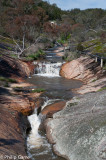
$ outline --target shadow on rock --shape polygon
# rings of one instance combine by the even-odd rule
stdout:
[[[16,143],[20,143],[20,141],[15,139],[6,139],[0,138],[0,146],[9,145],[14,145]]]
[[[0,92],[1,96],[3,94],[9,94],[9,91],[7,89],[0,87]]]

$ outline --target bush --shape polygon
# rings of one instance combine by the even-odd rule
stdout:
[[[65,61],[70,61],[76,59],[80,57],[80,54],[77,52],[66,52],[63,58]]]
[[[84,48],[80,42],[77,46],[77,50],[78,52],[82,52],[84,49]]]
[[[0,81],[4,81],[8,83],[8,82],[12,83],[16,83],[18,82],[14,79],[4,77],[0,77]]]
[[[9,85],[7,81],[4,86],[5,87],[9,87]]]
[[[43,50],[39,49],[36,53],[31,54],[26,57],[28,60],[37,60],[41,58],[44,58],[46,54]]]
[[[69,39],[70,39],[71,35],[70,34],[66,36],[64,35],[65,34],[61,35],[60,39],[56,41],[59,43],[63,45],[63,44],[67,44]]]

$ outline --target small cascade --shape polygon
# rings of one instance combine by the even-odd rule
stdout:
[[[29,136],[28,135],[27,140],[28,156],[33,160],[41,160],[45,159],[52,160],[50,159],[58,160],[58,158],[57,156],[53,154],[52,149],[52,145],[48,143],[48,142],[45,135],[40,135],[38,130],[41,123],[41,119],[43,118],[41,114],[39,115],[37,115],[37,109],[35,109],[34,113],[32,115],[28,116],[28,120],[29,120],[31,126],[31,130]],[[42,109],[46,106],[53,103],[54,102],[58,100],[59,99],[47,99],[44,104],[43,103]],[[59,160],[62,160],[61,157]]]
[[[41,96],[44,96],[45,100],[44,104],[41,106],[41,110],[45,108],[47,106],[54,103],[64,99],[69,99],[74,96],[71,90],[71,89],[76,88],[78,88],[80,85],[77,81],[73,80],[68,80],[60,76],[60,69],[63,63],[64,63],[62,57],[56,55],[58,54],[53,52],[55,48],[48,50],[47,53],[47,54],[45,58],[45,61],[41,62],[35,61],[34,63],[36,67],[35,70],[35,75],[30,78],[28,78],[28,82],[32,83],[36,86],[40,88],[45,88],[46,90],[46,92]],[[64,160],[64,158],[57,156],[53,153],[52,146],[48,141],[46,137],[46,133],[43,131],[39,131],[39,127],[45,119],[45,116],[40,113],[41,114],[37,115],[37,110],[36,108],[34,112],[32,115],[28,116],[28,120],[29,120],[31,126],[31,130],[27,138],[27,148],[28,156],[33,160]]]
[[[28,148],[30,149],[36,146],[36,148],[39,148],[43,143],[41,136],[38,134],[38,129],[41,122],[39,117],[37,115],[37,110],[35,109],[34,113],[30,116],[28,116],[28,119],[31,125],[32,131],[31,129],[31,133],[30,133],[28,138],[27,139]]]
[[[37,67],[35,69],[35,74],[42,76],[49,77],[59,77],[60,67],[61,67],[63,63],[61,62],[54,63],[46,62],[42,62],[38,63]]]

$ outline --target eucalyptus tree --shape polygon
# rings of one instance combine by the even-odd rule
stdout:
[[[14,42],[17,46],[17,47],[20,52],[18,52],[18,57],[20,57],[20,56],[24,51],[30,47],[29,45],[26,49],[25,42],[28,41],[26,42],[31,42],[36,43],[37,41],[42,28],[43,24],[47,19],[46,13],[45,12],[42,8],[38,7],[37,6],[34,0],[13,0],[15,1],[11,1],[11,7],[8,7],[4,14],[5,16],[6,21],[5,26],[6,30],[10,37],[12,37]],[[19,40],[20,43],[18,43],[15,39]]]

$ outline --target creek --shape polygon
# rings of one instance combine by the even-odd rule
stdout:
[[[46,90],[45,93],[40,96],[44,98],[44,103],[41,108],[43,109],[46,106],[60,100],[68,100],[72,98],[72,97],[76,95],[73,91],[72,93],[72,89],[78,88],[83,84],[79,81],[75,80],[69,80],[64,78],[59,75],[60,69],[62,65],[65,62],[63,62],[61,57],[57,57],[56,55],[57,54],[50,51],[47,55],[45,61],[37,63],[37,67],[35,69],[35,74],[27,80],[29,82],[35,85],[35,88],[43,88]],[[64,158],[58,156],[53,153],[52,146],[48,141],[46,138],[46,133],[40,133],[39,130],[38,130],[42,120],[42,116],[41,114],[37,115],[37,110],[36,108],[34,112],[30,117],[29,115],[28,119],[31,125],[31,130],[27,138],[27,143],[28,153],[29,157],[33,160],[64,160]]]

